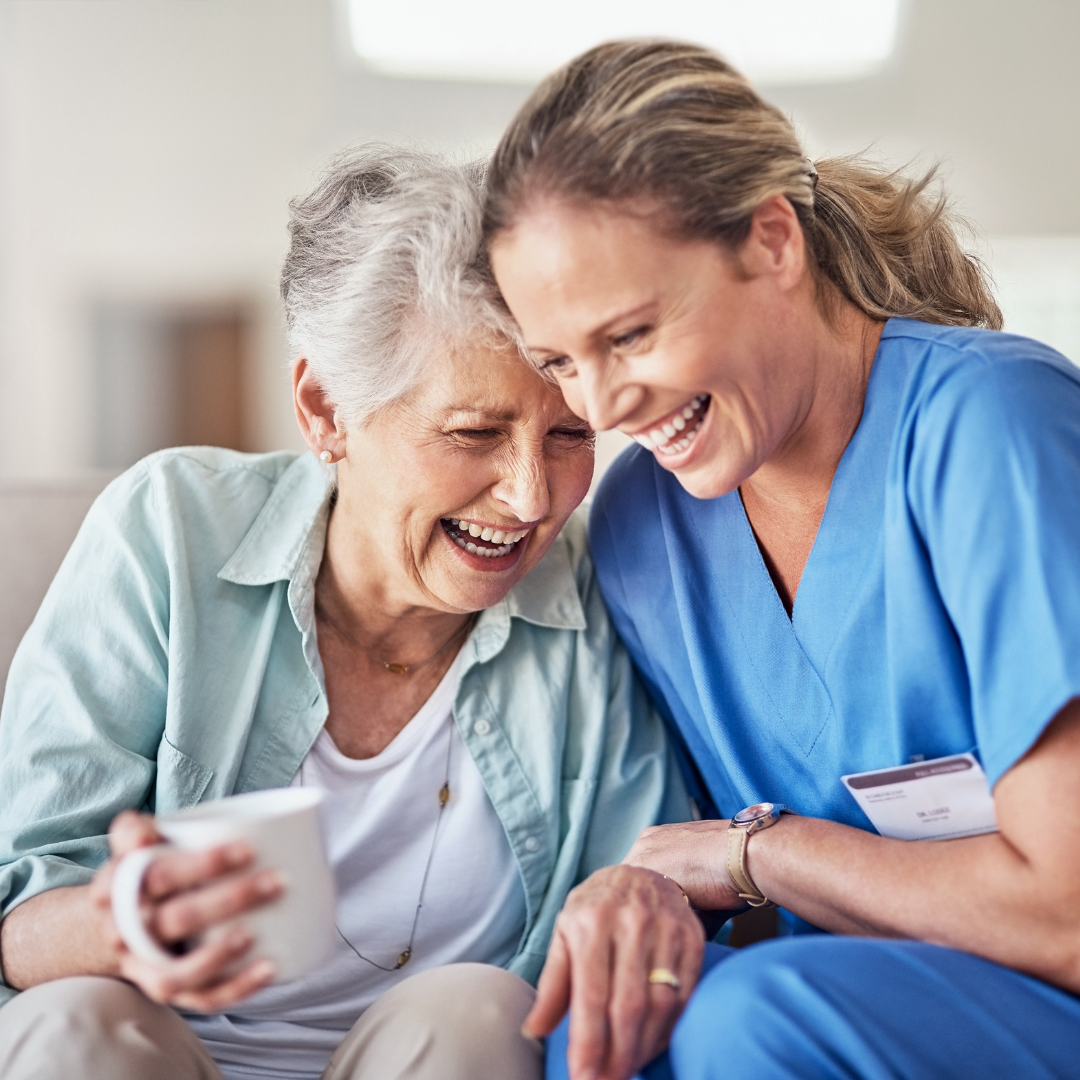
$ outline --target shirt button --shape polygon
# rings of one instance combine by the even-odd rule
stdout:
[[[473,727],[474,733],[479,736],[485,736],[490,733],[491,727],[490,723],[486,719],[481,719],[476,721]]]
[[[525,839],[524,844],[525,849],[529,852],[535,852],[539,849],[540,844],[537,838],[533,836],[530,836]]]

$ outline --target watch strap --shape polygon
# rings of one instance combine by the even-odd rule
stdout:
[[[746,849],[751,831],[745,828],[728,828],[727,833],[727,870],[739,893],[740,898],[746,901],[752,907],[761,908],[775,905],[763,895],[754,883],[747,870],[745,862]]]

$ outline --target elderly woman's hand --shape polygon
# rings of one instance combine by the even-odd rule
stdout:
[[[695,985],[700,969],[704,945],[703,929],[677,884],[652,870],[623,865],[600,869],[570,893],[557,922],[547,961],[539,981],[537,999],[523,1029],[537,1038],[553,1031],[569,1006],[570,1024],[568,1063],[572,1080],[625,1080],[665,1048],[673,1027]],[[650,982],[651,973],[674,976],[669,982]]]
[[[727,871],[727,820],[708,819],[645,828],[623,861],[625,865],[647,868],[678,882],[694,908],[703,911],[737,911],[746,907]]]
[[[117,975],[137,985],[151,1000],[203,1012],[226,1008],[266,985],[274,977],[271,963],[259,960],[236,969],[253,940],[240,924],[213,942],[201,944],[166,964],[148,963],[128,951],[111,918],[111,883],[117,862],[131,850],[161,842],[150,817],[125,811],[115,819],[109,833],[112,858],[100,868],[90,887],[90,899],[103,916]],[[166,948],[179,948],[183,943],[274,898],[281,894],[282,883],[274,871],[246,872],[254,853],[241,841],[197,852],[165,853],[148,868],[143,882],[143,911],[148,931]]]

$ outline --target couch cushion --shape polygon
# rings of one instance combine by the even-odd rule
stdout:
[[[18,644],[33,618],[59,566],[92,502],[112,477],[113,473],[93,473],[74,477],[46,480],[0,479],[0,687],[5,684],[10,662]]]

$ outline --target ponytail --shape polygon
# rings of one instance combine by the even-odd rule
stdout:
[[[856,157],[826,159],[816,163],[818,176],[812,218],[803,224],[809,249],[818,272],[836,287],[840,294],[872,318],[907,317],[942,325],[977,326],[1001,330],[1003,319],[980,261],[962,248],[957,236],[962,224],[954,215],[944,194],[932,191],[935,169],[915,179],[881,169]]]

